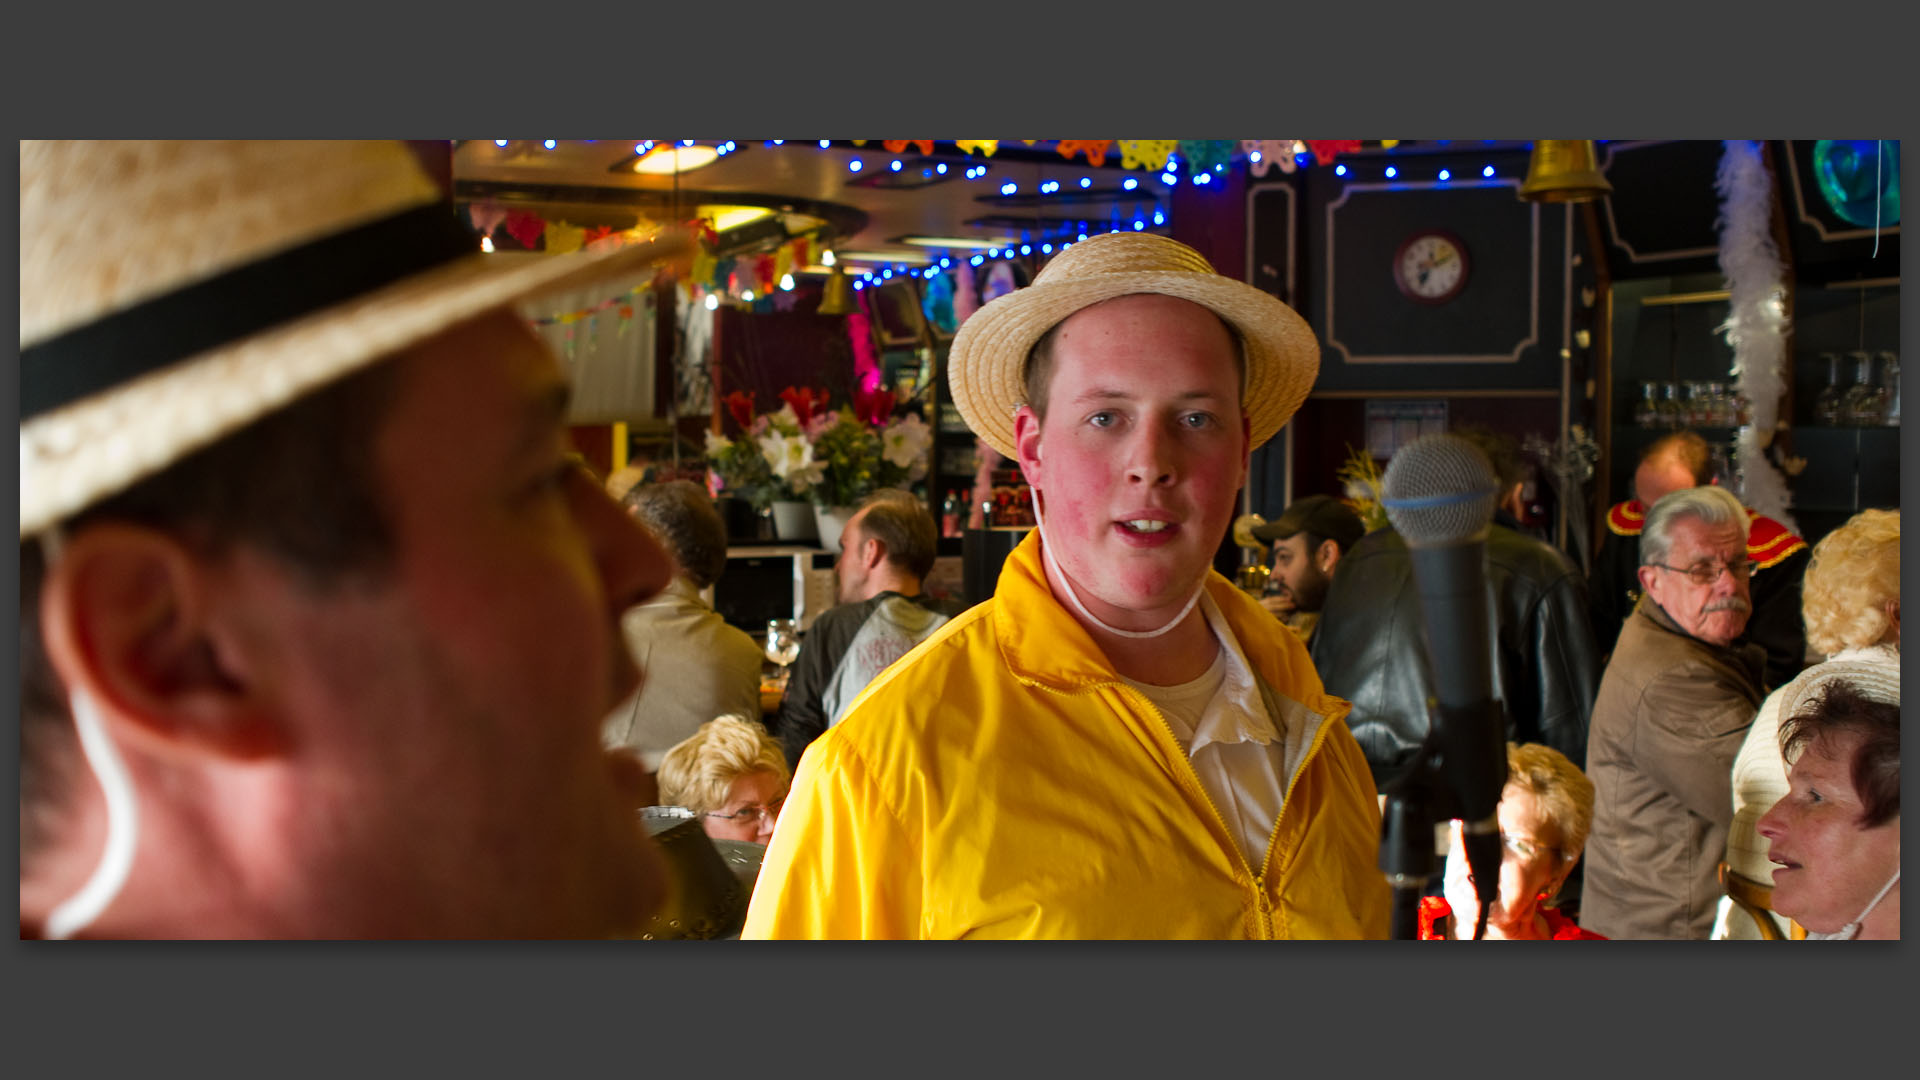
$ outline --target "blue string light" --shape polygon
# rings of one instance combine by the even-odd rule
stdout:
[[[936,173],[943,175],[949,170],[947,164],[943,163],[939,163],[936,167]]]
[[[830,148],[830,140],[823,139],[818,141],[819,148],[824,150]]]
[[[1337,176],[1345,176],[1347,172],[1347,167],[1343,164],[1337,165],[1335,171]]]
[[[544,148],[548,150],[553,150],[556,146],[556,141],[551,139],[542,141]]]
[[[1083,189],[1089,188],[1093,181],[1088,177],[1082,177],[1079,181],[1079,186]]]
[[[1132,191],[1138,186],[1138,179],[1130,176],[1125,179],[1122,186],[1124,190]]]
[[[1483,168],[1482,173],[1483,177],[1492,178],[1495,174],[1494,168],[1490,163]]]
[[[858,159],[853,159],[848,165],[850,172],[858,172],[863,168],[863,163]]]
[[[1391,179],[1397,176],[1397,168],[1393,166],[1388,166],[1385,171],[1385,176],[1390,179]]]
[[[1438,175],[1438,179],[1442,181],[1446,181],[1450,180],[1450,171],[1446,169],[1441,169]]]
[[[1211,175],[1207,173],[1200,173],[1193,177],[1193,183],[1199,185],[1205,185],[1210,183],[1211,179]]]
[[[494,140],[495,146],[503,148],[509,145],[510,140]]]
[[[971,266],[980,266],[984,261],[984,257],[980,255],[976,254],[969,261]]]
[[[895,159],[890,162],[890,171],[899,172],[902,167],[902,163],[897,159]]]

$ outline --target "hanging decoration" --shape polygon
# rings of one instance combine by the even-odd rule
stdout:
[[[480,234],[490,236],[505,221],[508,211],[492,199],[487,199],[467,204],[468,216],[473,228]]]
[[[522,210],[512,210],[506,214],[504,225],[510,235],[526,249],[531,250],[538,246],[548,224],[536,214]]]
[[[585,233],[585,229],[563,222],[550,222],[545,229],[546,249],[550,254],[563,254],[575,252],[581,248]]]
[[[1736,384],[1751,404],[1750,423],[1740,428],[1736,442],[1736,464],[1743,503],[1798,532],[1798,527],[1786,511],[1792,500],[1783,476],[1770,458],[1784,376],[1785,293],[1782,262],[1770,228],[1774,188],[1758,141],[1726,140],[1715,184],[1722,201],[1717,222],[1719,233],[1719,263],[1729,288],[1730,318],[1720,327],[1733,349]]]
[[[1178,148],[1178,140],[1123,140],[1117,140],[1122,153],[1123,168],[1159,170],[1165,166],[1168,159]]]
[[[952,304],[955,326],[963,325],[979,305],[972,267],[963,264],[956,268],[953,300]]]
[[[963,152],[970,154],[977,150],[985,157],[992,157],[998,149],[999,140],[955,140],[955,146]]]
[[[935,140],[927,139],[925,140],[883,140],[883,146],[890,153],[902,153],[910,145],[919,147],[922,154],[927,155],[934,154]]]
[[[1225,167],[1232,159],[1235,143],[1231,140],[1180,140],[1177,145],[1179,154],[1195,173],[1214,171],[1216,166]]]
[[[1240,150],[1249,158],[1249,170],[1255,177],[1264,177],[1271,167],[1279,167],[1284,173],[1291,174],[1296,168],[1294,147],[1297,140],[1284,139],[1280,140],[1240,140]]]
[[[1070,161],[1077,154],[1084,154],[1089,165],[1097,167],[1104,166],[1113,140],[1059,140],[1057,149],[1061,156]]]
[[[1358,151],[1362,145],[1361,140],[1306,140],[1307,145],[1313,154],[1316,162],[1323,166],[1332,164],[1340,154]]]

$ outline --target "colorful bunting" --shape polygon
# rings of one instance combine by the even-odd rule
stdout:
[[[547,223],[537,215],[523,210],[513,210],[506,214],[504,224],[509,234],[525,248],[531,251],[538,245],[547,228]]]
[[[1097,167],[1104,166],[1113,140],[1059,140],[1058,151],[1064,159],[1071,160],[1077,153],[1084,153],[1089,165]]]
[[[560,254],[572,253],[580,249],[585,233],[585,229],[563,222],[553,222],[548,224],[545,231],[546,249],[549,253]]]
[[[1123,140],[1117,140],[1123,156],[1122,164],[1124,168],[1135,169],[1142,168],[1156,170],[1165,166],[1167,160],[1178,148],[1178,140]]]
[[[992,157],[998,148],[999,140],[955,140],[956,147],[962,151],[970,154],[977,150],[984,156]]]
[[[1223,166],[1231,161],[1235,143],[1231,140],[1179,140],[1178,152],[1194,173],[1213,171],[1216,165]]]
[[[1362,144],[1360,140],[1307,140],[1307,144],[1311,150],[1317,162],[1322,165],[1331,164],[1340,154],[1359,150]]]
[[[922,154],[929,155],[934,154],[935,140],[929,139],[925,140],[884,140],[883,145],[890,153],[901,153],[910,145],[918,146]]]
[[[1277,166],[1285,173],[1293,173],[1296,167],[1294,147],[1297,140],[1283,139],[1279,140],[1240,140],[1240,150],[1249,156],[1249,169],[1255,177],[1264,177],[1271,167]],[[1254,153],[1260,154],[1256,161],[1252,157]]]

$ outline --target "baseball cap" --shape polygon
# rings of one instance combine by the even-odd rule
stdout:
[[[1286,540],[1303,531],[1335,540],[1343,552],[1364,534],[1365,528],[1357,513],[1341,500],[1328,495],[1314,495],[1301,498],[1289,505],[1279,518],[1250,530],[1253,536],[1265,543]]]

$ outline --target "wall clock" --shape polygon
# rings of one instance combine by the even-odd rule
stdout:
[[[1422,230],[1411,234],[1399,247],[1393,260],[1393,273],[1396,284],[1404,295],[1417,302],[1436,305],[1450,301],[1466,286],[1470,272],[1470,264],[1465,244],[1451,233],[1437,230]]]

